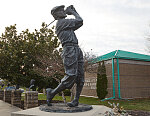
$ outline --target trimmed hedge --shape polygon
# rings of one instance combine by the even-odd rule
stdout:
[[[100,100],[105,99],[106,95],[108,94],[107,87],[107,82],[108,84],[107,78],[105,65],[103,60],[102,62],[99,62],[98,66],[97,77],[97,81],[96,85],[97,89],[97,95]]]

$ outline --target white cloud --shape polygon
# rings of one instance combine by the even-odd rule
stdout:
[[[17,24],[17,30],[21,31],[27,28],[32,31],[36,28],[39,29],[42,22],[50,23],[53,19],[49,11],[55,6],[64,4],[66,6],[73,4],[77,10],[84,20],[84,24],[76,33],[79,40],[80,45],[84,48],[85,51],[90,51],[91,49],[96,53],[100,55],[110,52],[114,50],[119,49],[135,52],[143,53],[147,53],[145,50],[146,44],[145,46],[146,41],[145,36],[149,35],[150,13],[150,0],[83,0],[85,1],[77,0],[3,0],[1,2],[0,13],[1,17],[0,22],[0,33],[4,32],[4,27],[15,24]]]

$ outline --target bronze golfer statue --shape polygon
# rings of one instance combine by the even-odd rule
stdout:
[[[56,25],[56,33],[61,43],[63,48],[62,57],[64,65],[65,70],[65,74],[66,74],[59,85],[54,89],[48,88],[47,91],[47,105],[50,106],[51,106],[51,102],[54,96],[58,93],[66,89],[71,89],[74,84],[76,83],[76,93],[73,101],[72,101],[66,104],[70,107],[73,107],[78,106],[79,102],[79,98],[84,84],[84,71],[83,67],[84,63],[83,58],[83,54],[81,50],[78,45],[78,40],[76,36],[74,31],[81,27],[83,24],[83,20],[80,16],[75,9],[73,5],[70,6],[65,9],[67,10],[64,10],[65,5],[60,5],[62,6],[57,6],[52,9],[51,12],[51,13],[57,22]],[[72,19],[64,19],[68,16],[65,14],[72,15],[76,18]]]

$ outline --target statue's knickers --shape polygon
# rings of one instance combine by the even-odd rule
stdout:
[[[84,63],[83,58],[83,54],[81,50],[78,46],[65,46],[63,49],[62,57],[64,65],[65,71],[66,76],[61,80],[61,84],[62,82],[66,87],[67,89],[71,89],[75,82],[76,83],[84,83],[84,72],[83,67]]]

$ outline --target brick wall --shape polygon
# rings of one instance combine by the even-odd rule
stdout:
[[[25,93],[24,105],[24,109],[26,109],[36,107],[38,106],[38,92],[36,91],[28,91],[26,92]]]
[[[11,104],[18,107],[21,107],[21,91],[19,90],[13,90],[11,94]]]
[[[4,90],[4,96],[3,100],[6,102],[7,102],[11,104],[11,92],[13,91],[9,90]]]
[[[0,90],[0,100],[3,100],[4,94],[4,90]]]
[[[121,95],[124,98],[141,98],[139,97],[145,98],[150,97],[150,62],[138,61],[140,62],[128,60],[120,60],[119,66],[120,68],[120,73]]]
[[[119,59],[120,81],[121,97],[124,98],[133,98],[146,97],[144,98],[150,97],[150,62],[141,61],[127,60]],[[85,72],[85,83],[81,94],[84,95],[97,97],[96,90],[96,85],[97,71],[97,67],[95,64],[94,66],[90,66],[90,70]],[[106,98],[113,97],[113,88],[112,69],[112,61],[110,60],[106,61],[105,60],[106,72],[108,83],[108,94],[106,97]],[[115,86],[115,95],[117,99],[118,97],[118,77],[116,60],[114,60],[114,68]]]

